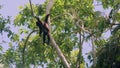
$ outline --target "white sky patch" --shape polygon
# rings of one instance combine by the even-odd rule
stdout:
[[[3,7],[0,11],[1,14],[6,17],[7,16],[12,16],[13,17],[18,14],[19,10],[19,6],[24,6],[24,5],[29,3],[29,0],[0,0],[0,5],[4,6]],[[32,4],[41,4],[46,0],[31,0],[32,2]]]

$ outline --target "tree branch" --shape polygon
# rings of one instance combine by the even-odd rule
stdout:
[[[54,39],[52,38],[51,34],[49,34],[50,36],[50,40],[51,38],[52,45],[55,49],[58,55],[64,64],[66,68],[70,68],[70,66],[62,52],[59,47],[56,43]],[[50,13],[50,9],[51,9],[54,3],[54,0],[49,0],[49,2],[47,6],[46,7],[46,15]],[[49,25],[51,28],[50,22],[50,18],[47,20],[49,20],[48,23],[49,21]]]
[[[54,0],[49,0],[49,2],[47,6],[46,7],[46,14],[50,14],[50,10],[54,4]]]
[[[60,57],[64,64],[66,68],[70,68],[70,66],[62,52],[59,47],[56,43],[54,39],[53,39],[51,35],[50,36],[50,40],[51,38],[52,45],[55,49],[59,57]]]
[[[85,32],[91,34],[93,34],[87,30],[83,27],[82,28],[79,24],[79,22],[82,22],[80,19],[75,23],[76,25],[77,26]]]
[[[33,15],[34,18],[34,14],[32,6],[31,0],[29,0],[31,10],[31,14]]]

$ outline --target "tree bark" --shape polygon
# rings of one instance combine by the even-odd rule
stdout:
[[[70,68],[70,66],[62,52],[59,47],[56,43],[54,39],[53,39],[51,35],[50,36],[50,37],[52,45],[55,49],[58,55],[64,64],[66,68]]]
[[[93,36],[91,40],[92,42],[92,48],[93,60],[93,68],[97,67],[96,66],[96,52],[94,42],[94,38]]]

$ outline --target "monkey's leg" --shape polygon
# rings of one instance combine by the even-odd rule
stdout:
[[[44,31],[43,36],[43,44],[46,43],[46,35]]]
[[[47,44],[49,45],[50,41],[50,37],[49,34],[47,34],[48,40]]]
[[[42,33],[42,29],[39,29],[39,35],[40,37]]]

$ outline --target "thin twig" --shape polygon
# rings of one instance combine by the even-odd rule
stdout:
[[[29,0],[31,10],[31,14],[33,15],[34,18],[34,15],[32,5],[31,0]]]
[[[77,26],[85,32],[91,34],[93,34],[87,30],[79,25],[79,22],[83,21],[79,19],[75,24],[77,25],[75,26]]]

